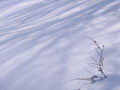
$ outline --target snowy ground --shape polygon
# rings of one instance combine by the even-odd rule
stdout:
[[[76,90],[79,88],[83,88],[80,90],[120,90],[120,45],[120,0],[0,0],[0,90]],[[94,84],[87,85],[83,85],[81,81],[70,81],[73,79],[83,77],[88,77],[91,75],[84,69],[89,67],[88,63],[91,62],[90,55],[97,57],[94,52],[94,48],[92,42],[83,36],[89,36],[97,40],[100,45],[105,45],[105,55],[104,53],[105,61],[105,71],[108,77],[108,78],[102,81],[98,82]],[[91,71],[94,71],[94,69],[90,68]]]

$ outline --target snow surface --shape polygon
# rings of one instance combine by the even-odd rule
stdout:
[[[120,0],[0,0],[0,90],[78,90],[79,87],[82,90],[120,90],[120,59],[119,61],[120,55]],[[93,84],[82,85],[83,81],[78,80],[76,81],[71,81],[72,79],[79,78],[87,77],[92,76],[84,69],[86,68],[90,69],[92,72],[96,73],[93,68],[89,67],[88,63],[92,61],[89,56],[93,56],[97,57],[97,55],[94,51],[93,43],[89,40],[83,37],[85,36],[89,36],[97,40],[100,45],[105,45],[105,50],[104,54],[105,60],[105,73],[107,74],[108,78],[102,81],[97,82]]]

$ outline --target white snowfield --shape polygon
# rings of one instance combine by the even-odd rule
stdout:
[[[0,90],[80,90],[120,90],[120,0],[0,0]],[[76,78],[88,78],[92,75],[86,71],[85,68],[89,69],[93,73],[99,75],[99,72],[95,71],[94,68],[87,65],[93,61],[89,56],[93,56],[98,60],[98,56],[95,51],[93,43],[88,39],[84,36],[88,36],[94,39],[101,45],[105,45],[104,58],[105,58],[104,63],[104,71],[108,77],[105,79],[91,84],[87,81],[78,80],[70,81]]]

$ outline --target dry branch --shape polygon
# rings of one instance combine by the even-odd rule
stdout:
[[[102,80],[107,77],[105,73],[104,72],[104,59],[103,55],[104,51],[104,45],[101,46],[97,43],[98,42],[93,39],[89,37],[86,38],[90,39],[94,44],[94,47],[96,52],[98,55],[98,60],[96,60],[92,55],[91,58],[93,61],[94,62],[88,64],[97,70],[96,71],[100,72],[102,75],[103,76],[99,76],[93,73],[87,69],[86,68],[87,72],[89,72],[92,76],[89,78],[77,78],[72,80],[72,81],[75,80],[84,80],[92,82],[92,83],[98,81]],[[95,71],[95,73],[96,73],[96,72]],[[78,90],[79,90],[79,89],[78,88]]]
[[[95,50],[99,57],[99,58],[98,62],[92,55],[91,57],[94,62],[95,63],[92,63],[89,65],[93,67],[98,69],[96,70],[99,71],[104,77],[105,79],[107,77],[103,70],[104,68],[103,69],[104,65],[102,64],[104,64],[103,60],[104,62],[103,54],[104,50],[104,46],[105,45],[101,46],[97,43],[98,42],[93,39],[89,37],[86,37],[89,39],[93,42],[95,46]]]

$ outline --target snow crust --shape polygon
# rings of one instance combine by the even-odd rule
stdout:
[[[119,61],[120,55],[120,0],[0,0],[0,90],[77,90],[81,87],[81,90],[120,90],[120,59]],[[92,62],[90,56],[97,58],[97,54],[94,51],[93,43],[89,40],[83,37],[85,36],[89,36],[96,40],[101,45],[105,44],[105,50],[104,55],[105,59],[104,64],[105,73],[107,74],[108,78],[93,84],[90,84],[88,82],[79,80],[75,81],[70,81],[76,78],[90,77],[90,74],[84,69],[87,68],[92,72],[99,74],[93,68],[89,67],[88,63]],[[88,84],[84,85],[84,82]]]

